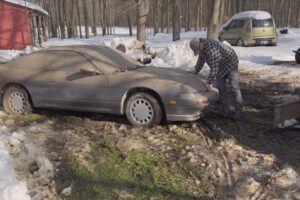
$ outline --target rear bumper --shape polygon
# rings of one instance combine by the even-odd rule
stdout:
[[[270,36],[268,37],[251,37],[244,41],[245,45],[247,46],[251,46],[258,45],[256,46],[265,45],[276,45],[277,43],[277,37],[275,36]]]

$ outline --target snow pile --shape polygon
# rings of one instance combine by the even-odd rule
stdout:
[[[252,10],[254,11],[247,11],[238,13],[234,15],[231,19],[244,18],[252,18],[260,20],[267,19],[273,18],[272,17],[270,13],[265,11],[258,11]]]
[[[0,63],[3,62],[5,62],[13,59],[22,53],[22,51],[10,50],[0,50]]]
[[[27,1],[21,0],[3,0],[10,3],[19,5],[25,7],[29,8],[30,9],[38,11],[46,15],[48,15],[48,12],[41,7],[35,4],[31,3],[26,0]]]
[[[285,120],[284,122],[277,125],[277,128],[282,128],[282,129],[287,127],[291,127],[297,124],[299,122],[295,119],[288,119],[290,120]]]
[[[197,56],[194,56],[192,51],[189,47],[188,42],[179,42],[171,44],[170,45],[158,53],[156,58],[154,61],[153,65],[155,66],[166,67],[185,68],[189,67],[194,66],[197,60]]]
[[[110,41],[104,41],[104,45],[110,47],[115,48],[119,45],[121,44],[125,45],[126,49],[126,50],[131,49],[134,47],[137,42],[138,41],[134,38],[117,37],[114,38]]]
[[[14,170],[12,161],[3,141],[0,140],[0,199],[3,200],[30,200],[30,199],[26,185],[27,184],[23,181],[18,181],[15,176]],[[10,138],[10,142],[15,144],[19,144],[20,143],[20,139],[19,135],[15,134]],[[0,131],[0,135],[7,133],[7,129],[5,126],[1,126]]]

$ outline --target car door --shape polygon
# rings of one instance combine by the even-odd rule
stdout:
[[[51,100],[48,95],[51,91],[51,85],[49,82],[50,74],[48,74],[46,69],[48,64],[47,61],[48,55],[48,51],[42,51],[36,52],[26,55],[22,56],[14,61],[8,64],[9,70],[7,70],[2,78],[4,82],[12,82],[19,83],[24,86],[29,93],[34,106],[37,107],[46,107],[51,104]]]
[[[92,62],[91,62],[82,54],[74,51],[62,50],[53,50],[50,54],[52,61],[49,67],[52,77],[52,93],[53,106],[60,108],[83,111],[101,111],[103,112],[108,111],[107,105],[108,103],[108,83],[107,76],[103,73],[95,68]]]

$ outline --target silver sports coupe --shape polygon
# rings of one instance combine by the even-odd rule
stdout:
[[[210,104],[218,100],[218,92],[207,85],[196,75],[177,69],[144,66],[123,53],[105,46],[82,46],[73,46],[53,47],[21,56],[14,60],[0,64],[0,84],[4,111],[11,114],[26,114],[31,112],[32,108],[52,108],[65,110],[84,111],[125,115],[131,124],[139,126],[151,126],[159,124],[163,119],[170,121],[191,121],[196,120],[204,114]]]

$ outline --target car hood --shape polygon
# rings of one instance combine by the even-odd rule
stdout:
[[[197,91],[206,91],[207,89],[207,85],[205,84],[203,79],[196,75],[185,71],[180,69],[169,68],[155,67],[150,67],[146,66],[148,67],[141,67],[136,70],[136,72],[138,72],[143,73],[156,78],[165,79],[176,82],[192,88],[189,88]]]

